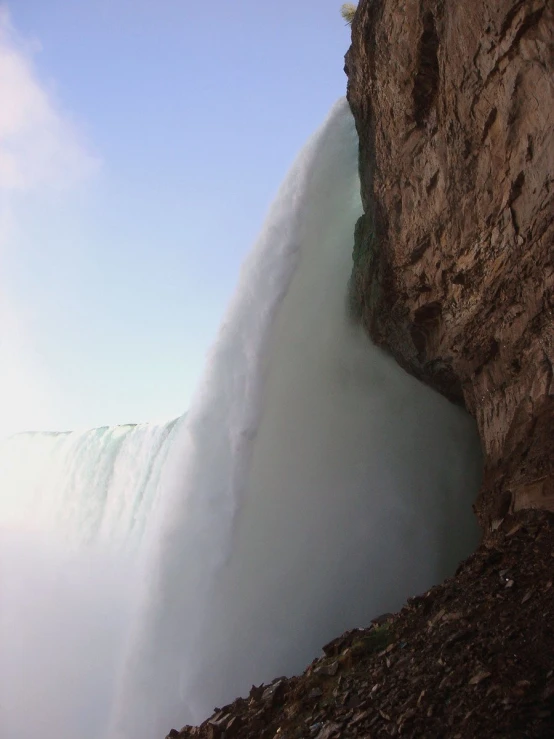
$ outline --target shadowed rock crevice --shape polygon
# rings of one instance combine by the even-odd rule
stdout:
[[[436,97],[439,80],[439,73],[438,52],[439,40],[436,29],[434,15],[430,12],[426,12],[423,19],[423,32],[419,42],[418,55],[418,68],[415,77],[413,89],[414,119],[418,126],[422,126],[428,117]]]

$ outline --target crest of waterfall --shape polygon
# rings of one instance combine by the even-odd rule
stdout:
[[[23,433],[15,435],[0,443],[0,525],[43,531],[47,529],[54,530],[76,543],[99,541],[128,543],[133,534],[142,532],[158,491],[160,478],[178,419],[162,424],[133,424],[105,427],[77,432]]]

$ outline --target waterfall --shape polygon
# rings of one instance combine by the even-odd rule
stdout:
[[[3,526],[32,528],[39,531],[46,529],[64,530],[65,536],[79,542],[104,540],[127,541],[133,532],[142,531],[151,509],[178,418],[164,424],[130,424],[76,432],[20,433],[0,443],[0,522]]]
[[[21,433],[0,443],[0,732],[3,739],[29,739],[41,735],[48,739],[99,739],[105,735],[107,717],[110,712],[120,645],[131,620],[138,561],[145,530],[161,490],[166,457],[178,430],[179,420],[163,424],[126,425],[71,433]]]
[[[207,361],[203,376],[186,416],[165,426],[118,427],[77,434],[19,435],[0,447],[0,525],[6,533],[0,549],[2,576],[8,584],[8,607],[0,603],[0,688],[10,690],[11,700],[0,704],[5,739],[71,739],[162,739],[171,727],[200,720],[256,683],[302,670],[327,640],[386,611],[398,609],[408,596],[441,581],[476,544],[477,531],[470,505],[480,482],[481,461],[475,425],[467,414],[412,378],[372,344],[348,314],[347,286],[352,264],[353,228],[361,210],[357,164],[357,137],[346,101],[340,100],[304,148],[281,187],[258,241],[243,267],[236,292]]]
[[[163,735],[170,727],[205,718],[213,708],[249,691],[251,684],[303,669],[326,641],[348,628],[364,624],[380,612],[399,608],[407,597],[443,579],[474,546],[477,532],[470,505],[480,478],[478,439],[470,417],[409,376],[373,345],[348,316],[347,286],[352,264],[353,226],[361,212],[357,163],[357,138],[348,105],[342,99],[303,150],[283,184],[259,238],[242,271],[237,291],[225,318],[185,425],[170,486],[161,502],[148,559],[138,619],[129,639],[112,726],[113,736],[137,739]]]

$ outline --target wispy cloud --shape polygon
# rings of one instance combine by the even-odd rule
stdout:
[[[29,296],[15,293],[11,284],[9,263],[17,262],[20,245],[37,196],[47,198],[51,192],[67,191],[89,179],[99,169],[100,161],[92,152],[71,117],[57,100],[51,83],[45,84],[38,72],[36,62],[39,58],[40,45],[37,41],[23,38],[13,26],[7,6],[0,4],[0,438],[19,430],[46,427],[57,395],[55,386],[47,375],[34,347],[32,326],[28,324],[36,308],[28,305]]]
[[[71,186],[95,172],[99,165],[99,160],[88,149],[74,124],[38,76],[34,61],[39,48],[37,43],[24,40],[13,27],[7,6],[0,6],[0,189],[6,192],[23,192],[42,187],[57,188]]]

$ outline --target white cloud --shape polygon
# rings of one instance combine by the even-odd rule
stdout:
[[[32,317],[35,310],[28,295],[14,294],[10,278],[10,263],[17,263],[19,248],[26,223],[32,216],[36,193],[46,198],[50,192],[72,188],[87,179],[97,171],[100,163],[83,141],[75,124],[57,101],[50,87],[45,85],[38,74],[34,60],[41,47],[36,42],[23,39],[13,27],[6,6],[0,5],[0,437],[24,429],[47,428],[59,396],[34,347]]]
[[[53,98],[52,93],[42,83],[37,74],[33,59],[38,49],[36,43],[25,42],[15,31],[6,6],[0,8],[0,190],[11,192],[23,192],[42,187],[55,188],[70,186],[92,174],[99,167],[99,161],[87,150],[75,126]]]

